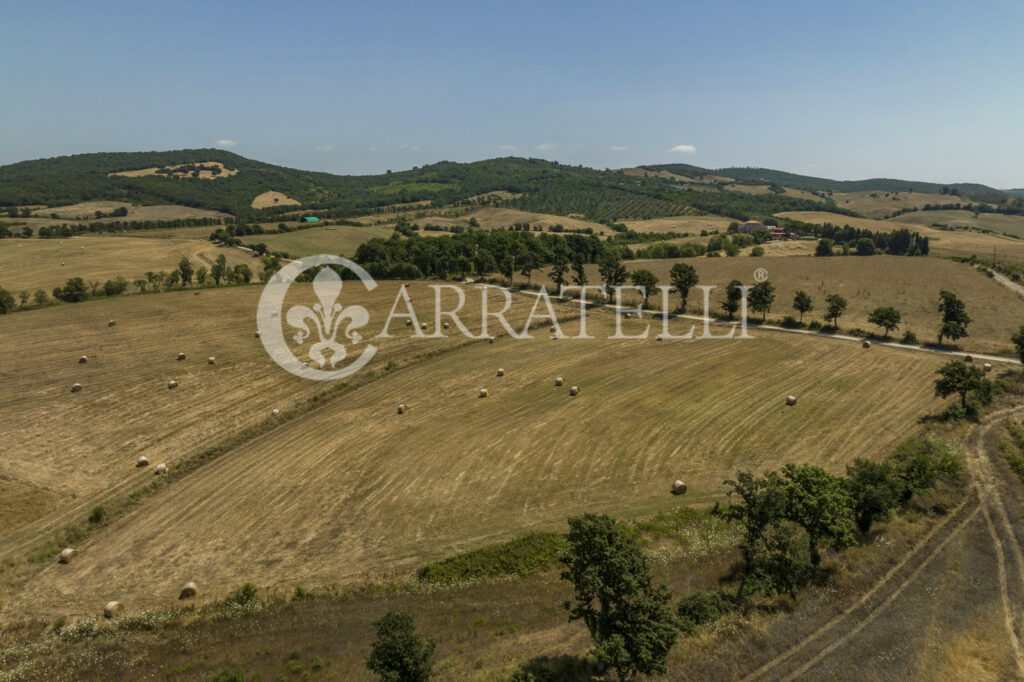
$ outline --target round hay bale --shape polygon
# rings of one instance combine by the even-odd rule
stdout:
[[[75,383],[71,388],[71,392],[73,393],[80,392],[82,389],[82,385],[79,383]]]
[[[656,336],[656,341],[663,341],[663,336],[659,334],[659,335]]]
[[[196,296],[200,295],[201,292],[197,291],[195,291],[194,294]]]
[[[786,397],[786,405],[790,406],[794,406],[797,402],[797,398],[792,395],[790,395]]]
[[[868,340],[864,340],[862,343],[862,347],[866,349],[871,347],[872,343]]]
[[[172,389],[176,388],[179,384],[174,380],[170,380],[167,385],[168,389]]]
[[[578,386],[571,386],[570,389],[570,395],[572,396],[576,396],[579,394],[580,390]]]
[[[147,457],[141,456],[137,460],[136,467],[139,468],[145,467],[149,465],[149,461]]]
[[[485,388],[481,388],[479,392],[479,397],[482,398],[488,397],[488,390]]]
[[[122,603],[118,601],[110,601],[104,606],[103,613],[104,617],[109,619],[115,617],[121,613],[123,609]]]
[[[108,323],[108,327],[112,327],[116,326],[116,321],[113,320],[109,320]]]
[[[88,360],[87,356],[83,355],[84,356],[80,356],[79,361],[78,359],[79,364],[85,364],[89,361]]]
[[[559,387],[563,385],[563,378],[561,377],[556,377],[555,381],[555,385]]]
[[[412,320],[406,320],[406,325],[407,327],[411,327],[413,325]]]
[[[495,341],[495,337],[493,336],[489,336],[489,343],[492,343],[492,345]]]
[[[675,495],[681,495],[687,493],[687,487],[685,483],[681,480],[675,480],[672,485],[672,493]]]
[[[497,371],[497,376],[500,377],[504,376],[504,370],[503,368],[499,368]]]
[[[403,414],[406,409],[406,408],[405,404],[399,404],[397,407],[397,414]]]
[[[989,363],[984,363],[983,368],[984,372],[988,372],[992,371],[993,366]]]
[[[963,361],[967,363],[972,363],[974,358],[970,355],[966,355],[965,357],[964,355]]]
[[[69,547],[62,550],[59,556],[59,563],[68,564],[72,562],[77,556],[78,552],[74,549]]]
[[[257,338],[260,338],[260,332],[256,331],[254,335],[256,339]]]
[[[449,329],[450,325],[450,323],[446,321],[446,322],[443,323],[443,328],[445,329]]]
[[[180,351],[177,355],[177,361],[181,361],[186,359],[186,354]]]
[[[274,408],[271,413],[273,415],[272,416],[276,417],[280,415],[280,410],[276,408]]]
[[[211,356],[209,357],[208,358],[208,364],[210,365],[214,365],[215,363],[215,357]]]
[[[156,466],[155,471],[155,475],[163,475],[167,473],[167,466],[165,463],[161,463]]]
[[[421,330],[426,330],[427,328],[427,324],[422,322],[420,326]]]
[[[65,262],[61,262],[61,266],[64,266],[65,264]]]
[[[190,581],[185,584],[181,590],[179,594],[179,600],[183,600],[189,598],[195,597],[197,591],[197,587],[195,583]]]
[[[558,333],[557,332],[553,332],[551,335],[551,340],[558,340],[560,337]]]

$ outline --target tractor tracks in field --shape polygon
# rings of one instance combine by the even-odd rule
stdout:
[[[1024,551],[1007,511],[1000,483],[1006,483],[995,469],[986,440],[993,429],[1009,416],[1024,414],[1024,406],[995,412],[972,431],[965,450],[965,460],[970,482],[968,497],[932,529],[863,595],[821,627],[742,678],[744,682],[762,679],[791,680],[801,678],[867,627],[883,612],[891,606],[963,529],[980,515],[984,518],[995,551],[1004,624],[1019,676],[1024,678],[1024,648],[1021,635],[1022,616],[1020,595],[1024,588]]]

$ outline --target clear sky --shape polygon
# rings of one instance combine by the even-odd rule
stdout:
[[[245,156],[289,166],[343,173],[381,172],[445,160],[466,161],[515,154],[603,168],[678,161],[708,167],[749,164],[841,179],[881,176],[943,182],[976,181],[1002,188],[1024,187],[1024,2],[644,2],[280,2],[18,2],[6,0],[0,23],[0,163],[73,153],[223,146]]]

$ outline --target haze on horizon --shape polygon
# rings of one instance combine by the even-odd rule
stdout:
[[[106,1],[86,4],[47,2],[11,4],[0,27],[0,62],[6,88],[0,119],[0,164],[75,153],[220,146],[254,159],[305,169],[361,174],[403,169],[443,160],[470,161],[507,155],[530,156],[601,168],[682,161],[705,167],[759,166],[838,179],[888,177],[937,182],[980,182],[999,188],[1024,187],[1024,136],[1019,135],[1024,113],[1024,56],[1019,49],[1024,6],[1013,2],[888,4],[874,1],[854,5],[643,2],[625,4],[577,1],[484,7],[481,3],[209,3],[185,2],[168,5]]]

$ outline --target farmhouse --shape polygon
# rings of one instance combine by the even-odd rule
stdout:
[[[760,222],[751,220],[752,221],[747,221],[741,224],[737,227],[737,233],[749,234],[755,230],[758,229],[768,230],[768,227]]]

